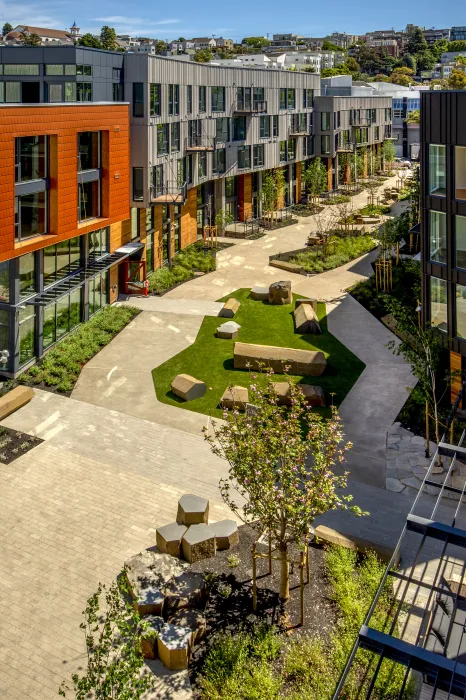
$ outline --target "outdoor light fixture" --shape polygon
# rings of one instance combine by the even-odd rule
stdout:
[[[10,353],[9,352],[8,350],[4,350],[0,351],[0,364],[6,364],[9,358]]]

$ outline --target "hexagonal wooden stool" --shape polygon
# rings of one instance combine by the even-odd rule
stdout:
[[[175,522],[158,528],[156,530],[156,539],[157,545],[160,551],[179,558],[180,554],[181,540],[187,529],[186,525],[181,525]]]
[[[206,524],[197,524],[190,527],[182,538],[182,549],[183,557],[190,563],[198,561],[215,556],[216,552],[216,542],[214,533]]]
[[[202,523],[208,524],[209,502],[207,499],[191,494],[186,494],[179,498],[177,515],[176,519],[178,524],[190,525]]]
[[[239,543],[239,539],[238,528],[236,522],[230,519],[226,519],[212,524],[208,527],[215,533],[216,547],[219,550],[229,549],[232,546]]]
[[[158,652],[160,660],[168,669],[173,671],[187,669],[191,654],[193,642],[193,633],[190,628],[179,627],[170,623],[166,623],[162,628],[159,634],[157,642],[158,646]]]

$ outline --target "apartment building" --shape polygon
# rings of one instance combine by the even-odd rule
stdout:
[[[359,149],[363,156],[363,176],[367,176],[370,159],[379,154],[383,141],[392,138],[391,126],[392,118],[392,101],[390,97],[354,97],[320,95],[314,99],[314,122],[315,156],[319,156],[327,166],[328,189],[334,189],[348,180],[350,159],[341,157],[341,154],[356,153]]]
[[[465,40],[466,40],[466,26],[462,25],[464,26],[455,26],[451,28],[450,33],[450,41]]]
[[[466,367],[466,132],[464,118],[466,107],[466,93],[459,91],[432,91],[421,93],[421,224],[422,290],[422,315],[424,323],[429,323],[438,328],[445,334],[450,350],[451,371],[463,371]],[[454,395],[460,382],[455,381],[452,388]]]
[[[427,44],[431,45],[440,40],[445,39],[450,42],[450,37],[451,29],[438,29],[432,28],[430,29],[424,29],[423,34]]]

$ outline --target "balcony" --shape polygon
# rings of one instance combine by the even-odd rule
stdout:
[[[154,204],[168,205],[181,204],[181,205],[185,204],[187,197],[187,183],[185,182],[181,184],[175,181],[168,181],[165,185],[159,186],[153,186],[151,189],[151,202]]]
[[[366,117],[360,116],[361,117],[355,116],[351,116],[350,119],[350,126],[369,126],[373,123],[371,119]]]
[[[233,106],[233,113],[239,115],[266,113],[267,111],[267,101],[254,101],[246,99],[247,100],[238,100]]]
[[[215,138],[204,135],[194,135],[186,137],[185,148],[186,152],[192,152],[215,151]]]
[[[300,123],[296,119],[296,121],[292,120],[290,125],[288,129],[288,136],[291,137],[303,136],[310,135],[311,131],[311,127],[305,124]]]
[[[341,142],[343,143],[338,143],[336,149],[337,152],[353,152],[354,150],[354,144],[351,142]]]

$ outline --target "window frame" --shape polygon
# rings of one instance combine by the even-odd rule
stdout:
[[[150,113],[149,111],[151,117],[157,117],[161,116],[162,102],[161,87],[161,83],[151,83],[149,88],[150,92]]]
[[[224,112],[226,108],[225,95],[225,86],[211,86],[211,109],[212,113]]]

